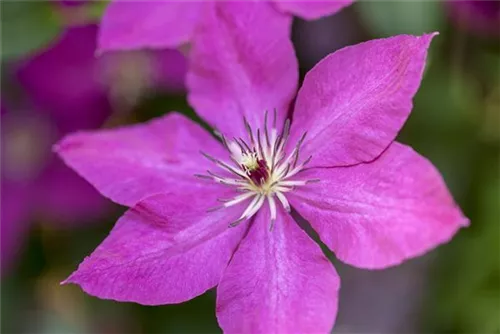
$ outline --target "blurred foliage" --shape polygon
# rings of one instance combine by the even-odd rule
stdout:
[[[1,56],[2,60],[16,58],[27,55],[37,50],[46,46],[57,37],[62,28],[62,23],[58,18],[54,10],[52,3],[41,1],[27,2],[29,1],[1,1],[0,6],[2,35],[1,42]]]
[[[107,6],[109,2],[110,1],[104,0],[100,1],[94,1],[89,3],[86,7],[86,12],[89,19],[89,20],[98,22],[102,16],[104,11]]]
[[[500,250],[499,236],[500,232],[500,180],[498,176],[499,164],[499,157],[497,153],[489,155],[482,155],[476,163],[475,174],[480,183],[474,185],[478,197],[469,199],[473,209],[470,218],[472,222],[471,226],[466,233],[460,234],[454,242],[444,251],[434,274],[434,285],[426,305],[433,305],[428,311],[428,325],[440,332],[489,333],[500,333],[500,319],[499,315],[500,307],[499,293],[500,289],[500,264],[498,257]]]
[[[356,4],[356,9],[361,17],[363,24],[367,30],[373,32],[380,37],[385,37],[398,34],[420,34],[428,32],[439,31],[444,23],[444,18],[442,8],[442,4],[438,1],[361,1]]]

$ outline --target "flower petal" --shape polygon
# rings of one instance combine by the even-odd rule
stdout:
[[[145,199],[124,214],[106,239],[79,267],[64,283],[74,283],[80,285],[85,292],[100,298],[135,302],[146,305],[157,305],[184,302],[203,293],[217,284],[245,230],[244,224],[234,228],[228,228],[228,224],[241,213],[241,207],[232,207],[207,214],[207,209],[215,204],[216,198],[223,195],[212,187],[208,187],[194,192],[158,194]]]
[[[326,16],[331,15],[337,12],[343,8],[349,5],[354,1],[350,0],[322,1],[287,1],[275,0],[275,4],[281,11],[285,12],[290,13],[303,19],[310,20],[314,20]]]
[[[76,173],[65,165],[61,160],[54,156],[47,167],[33,185],[33,194],[34,200],[32,204],[37,213],[41,214],[44,219],[44,223],[49,225],[64,226],[68,226],[87,225],[91,223],[102,223],[101,219],[105,213],[109,212],[110,207],[109,202],[103,197],[87,182]]]
[[[273,230],[269,230],[270,223],[268,210],[259,213],[252,225],[249,232],[234,255],[218,287],[217,294],[217,315],[219,323],[225,333],[328,333],[332,328],[336,317],[338,292],[340,284],[339,279],[332,264],[324,255],[321,250],[295,222],[288,213],[280,212]]]
[[[199,188],[205,186],[193,176],[197,173],[204,173],[209,165],[208,160],[200,154],[200,149],[217,157],[225,153],[223,147],[206,131],[188,119],[176,113],[172,113],[144,124],[140,124],[117,129],[78,133],[67,136],[56,147],[57,152],[67,164],[96,187],[101,193],[117,203],[124,205],[131,206],[143,198],[156,193],[171,191],[182,191],[186,188]]]
[[[343,166],[374,160],[393,141],[412,109],[412,99],[418,88],[422,77],[428,47],[434,34],[429,34],[419,37],[405,35],[370,41],[342,49],[326,57],[320,62],[306,75],[303,85],[298,94],[293,118],[292,131],[290,143],[295,143],[305,130],[309,131],[302,148],[303,156],[314,155],[309,166]]]
[[[307,219],[319,234],[324,243],[344,262],[362,268],[383,268],[398,264],[407,259],[421,255],[442,243],[448,242],[461,227],[468,225],[468,221],[454,202],[439,173],[430,162],[405,145],[393,143],[381,156],[372,162],[349,167],[310,170],[304,173],[305,178],[319,178],[320,182],[297,190],[290,194],[289,199],[291,203],[302,216]]]
[[[153,69],[155,70],[154,77],[154,83],[162,89],[168,90],[172,92],[184,92],[185,88],[185,78],[188,66],[186,58],[180,51],[168,49],[159,51],[153,54]]]
[[[188,42],[207,5],[203,2],[163,1],[126,1],[114,0],[107,7],[101,22],[98,43],[98,51],[123,50],[129,50],[143,48],[175,48],[184,43]]]
[[[212,11],[207,12],[205,20],[196,33],[191,54],[191,62],[187,77],[188,99],[197,112],[218,130],[229,137],[240,136],[244,133],[243,117],[247,118],[253,128],[262,127],[265,109],[271,113],[276,108],[278,112],[278,124],[282,124],[290,103],[296,92],[298,77],[298,65],[290,39],[291,16],[277,12],[268,2],[217,2]]]
[[[30,101],[39,112],[50,116],[57,125],[61,132],[68,132],[86,128],[94,128],[100,126],[110,114],[111,109],[107,96],[107,89],[103,82],[100,69],[102,65],[101,60],[95,57],[96,39],[98,29],[96,25],[86,25],[66,29],[59,40],[50,47],[40,53],[21,62],[15,74],[24,91],[29,95]]]

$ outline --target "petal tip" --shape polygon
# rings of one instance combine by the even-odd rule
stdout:
[[[462,227],[469,227],[471,223],[469,219],[467,217],[463,217],[460,222],[459,225]]]
[[[425,39],[425,40],[430,42],[434,37],[439,35],[441,34],[437,31],[432,32],[428,33],[427,33],[421,36]]]
[[[64,280],[59,283],[60,286],[62,286],[70,284],[75,284],[75,283],[72,279],[73,274],[72,274]]]
[[[53,145],[52,147],[52,151],[60,156],[62,156],[64,152],[70,149],[81,146],[81,143],[76,142],[72,140],[74,135],[70,133],[70,135],[64,137]]]

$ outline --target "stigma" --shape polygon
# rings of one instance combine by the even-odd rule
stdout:
[[[265,112],[263,128],[254,130],[245,118],[244,120],[247,136],[246,140],[242,138],[233,138],[229,140],[222,134],[218,135],[228,152],[229,161],[222,161],[202,152],[204,156],[231,176],[222,176],[207,169],[207,175],[195,175],[198,177],[211,180],[234,188],[238,195],[229,199],[217,199],[223,204],[208,211],[212,211],[229,207],[244,202],[249,202],[238,219],[229,225],[233,227],[252,217],[267,203],[271,218],[271,230],[277,217],[277,205],[281,205],[286,211],[290,212],[291,208],[286,195],[297,187],[303,186],[320,180],[298,180],[294,177],[306,168],[312,157],[312,155],[303,160],[300,155],[301,146],[308,132],[305,132],[295,145],[294,149],[289,154],[285,151],[289,136],[290,124],[289,119],[285,122],[282,130],[279,134],[276,125],[276,112],[275,110],[272,125],[268,125],[268,112]]]

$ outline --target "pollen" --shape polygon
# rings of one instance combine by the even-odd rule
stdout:
[[[243,155],[242,153],[241,163],[243,168],[248,172],[250,172],[255,170],[259,168],[259,162],[258,157],[256,153],[244,153]]]
[[[307,133],[303,134],[290,154],[286,154],[285,149],[289,135],[290,121],[286,121],[280,134],[276,126],[276,112],[275,110],[273,125],[268,127],[268,113],[266,112],[264,118],[264,128],[254,131],[245,118],[244,122],[247,133],[247,140],[240,138],[235,138],[228,140],[221,134],[221,140],[228,151],[231,162],[220,160],[202,152],[204,156],[220,168],[231,173],[232,177],[224,177],[207,170],[208,175],[195,175],[201,178],[207,179],[233,187],[240,194],[230,199],[218,199],[223,205],[209,210],[211,211],[231,206],[248,201],[248,205],[239,218],[229,225],[234,227],[241,222],[250,218],[258,212],[267,201],[270,211],[272,228],[277,215],[276,201],[280,203],[287,212],[291,210],[286,194],[297,187],[306,185],[319,180],[298,180],[294,177],[300,172],[305,169],[312,156],[304,160],[300,159],[300,149]]]

